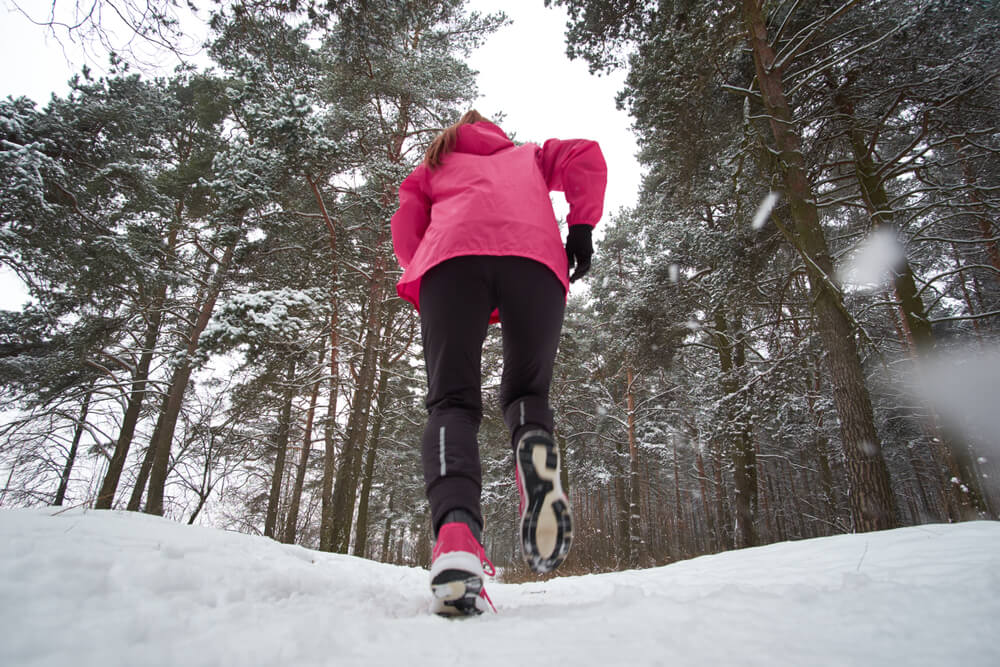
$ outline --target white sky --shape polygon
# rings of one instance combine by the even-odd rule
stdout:
[[[600,77],[589,75],[585,61],[569,61],[565,54],[564,31],[567,16],[561,8],[546,9],[542,0],[470,0],[470,8],[485,12],[503,10],[514,22],[492,36],[469,62],[480,73],[478,79],[480,94],[475,107],[488,118],[502,111],[506,116],[502,126],[520,140],[543,141],[549,138],[587,138],[599,141],[610,169],[604,220],[618,208],[633,205],[642,174],[634,156],[637,149],[627,113],[615,109],[615,96],[622,85],[624,73]],[[52,93],[66,94],[66,81],[87,61],[83,53],[72,44],[63,44],[13,10],[9,0],[0,0],[0,93],[0,97],[27,95],[43,106]],[[0,269],[0,309],[19,309],[26,298],[17,280],[5,269]],[[23,0],[22,7],[48,5],[37,0]],[[98,73],[104,61],[87,63]]]

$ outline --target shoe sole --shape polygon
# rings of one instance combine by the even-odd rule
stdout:
[[[438,615],[448,617],[456,617],[480,615],[485,611],[484,603],[480,602],[483,582],[480,577],[463,570],[444,570],[432,579],[431,587],[433,596],[431,611]]]
[[[485,601],[479,601],[484,584],[481,563],[474,555],[464,552],[445,553],[434,562],[431,572],[431,589],[433,597],[431,608],[432,613],[448,617],[479,615],[485,611]]]
[[[545,573],[556,569],[564,560],[569,552],[572,540],[572,521],[569,503],[561,487],[558,450],[555,444],[544,431],[533,431],[524,435],[518,444],[517,453],[519,480],[526,495],[526,508],[521,518],[520,529],[523,555],[530,568],[537,573]]]

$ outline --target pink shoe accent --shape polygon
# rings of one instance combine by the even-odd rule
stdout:
[[[485,550],[476,539],[469,528],[465,523],[455,522],[441,525],[432,555],[432,563],[436,562],[439,557],[445,554],[455,552],[466,552],[477,556],[486,575],[492,576],[496,573],[494,567],[485,554]]]
[[[479,614],[487,609],[486,604],[495,613],[496,609],[485,590],[484,583],[485,576],[495,576],[495,568],[486,556],[483,548],[465,523],[455,522],[445,524],[440,528],[432,555],[431,586],[434,597],[431,610],[440,615],[455,616]]]

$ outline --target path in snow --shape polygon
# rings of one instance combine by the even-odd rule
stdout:
[[[428,615],[427,572],[278,544],[268,539],[179,524],[142,514],[75,510],[55,515],[52,509],[0,510],[0,666],[217,665],[345,666],[480,665],[652,665],[1000,665],[1000,522],[926,526],[787,543],[703,557],[650,570],[554,579],[543,583],[487,586],[500,615],[453,621]]]

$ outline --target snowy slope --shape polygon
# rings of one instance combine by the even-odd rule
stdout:
[[[1000,523],[985,522],[927,526],[782,544],[700,558],[652,570],[556,579],[545,583],[488,586],[500,615],[455,621],[429,616],[426,572],[282,545],[266,539],[177,524],[162,519],[131,513],[0,509],[0,666],[53,665],[72,667],[122,665],[407,665],[710,665],[1000,665]]]

